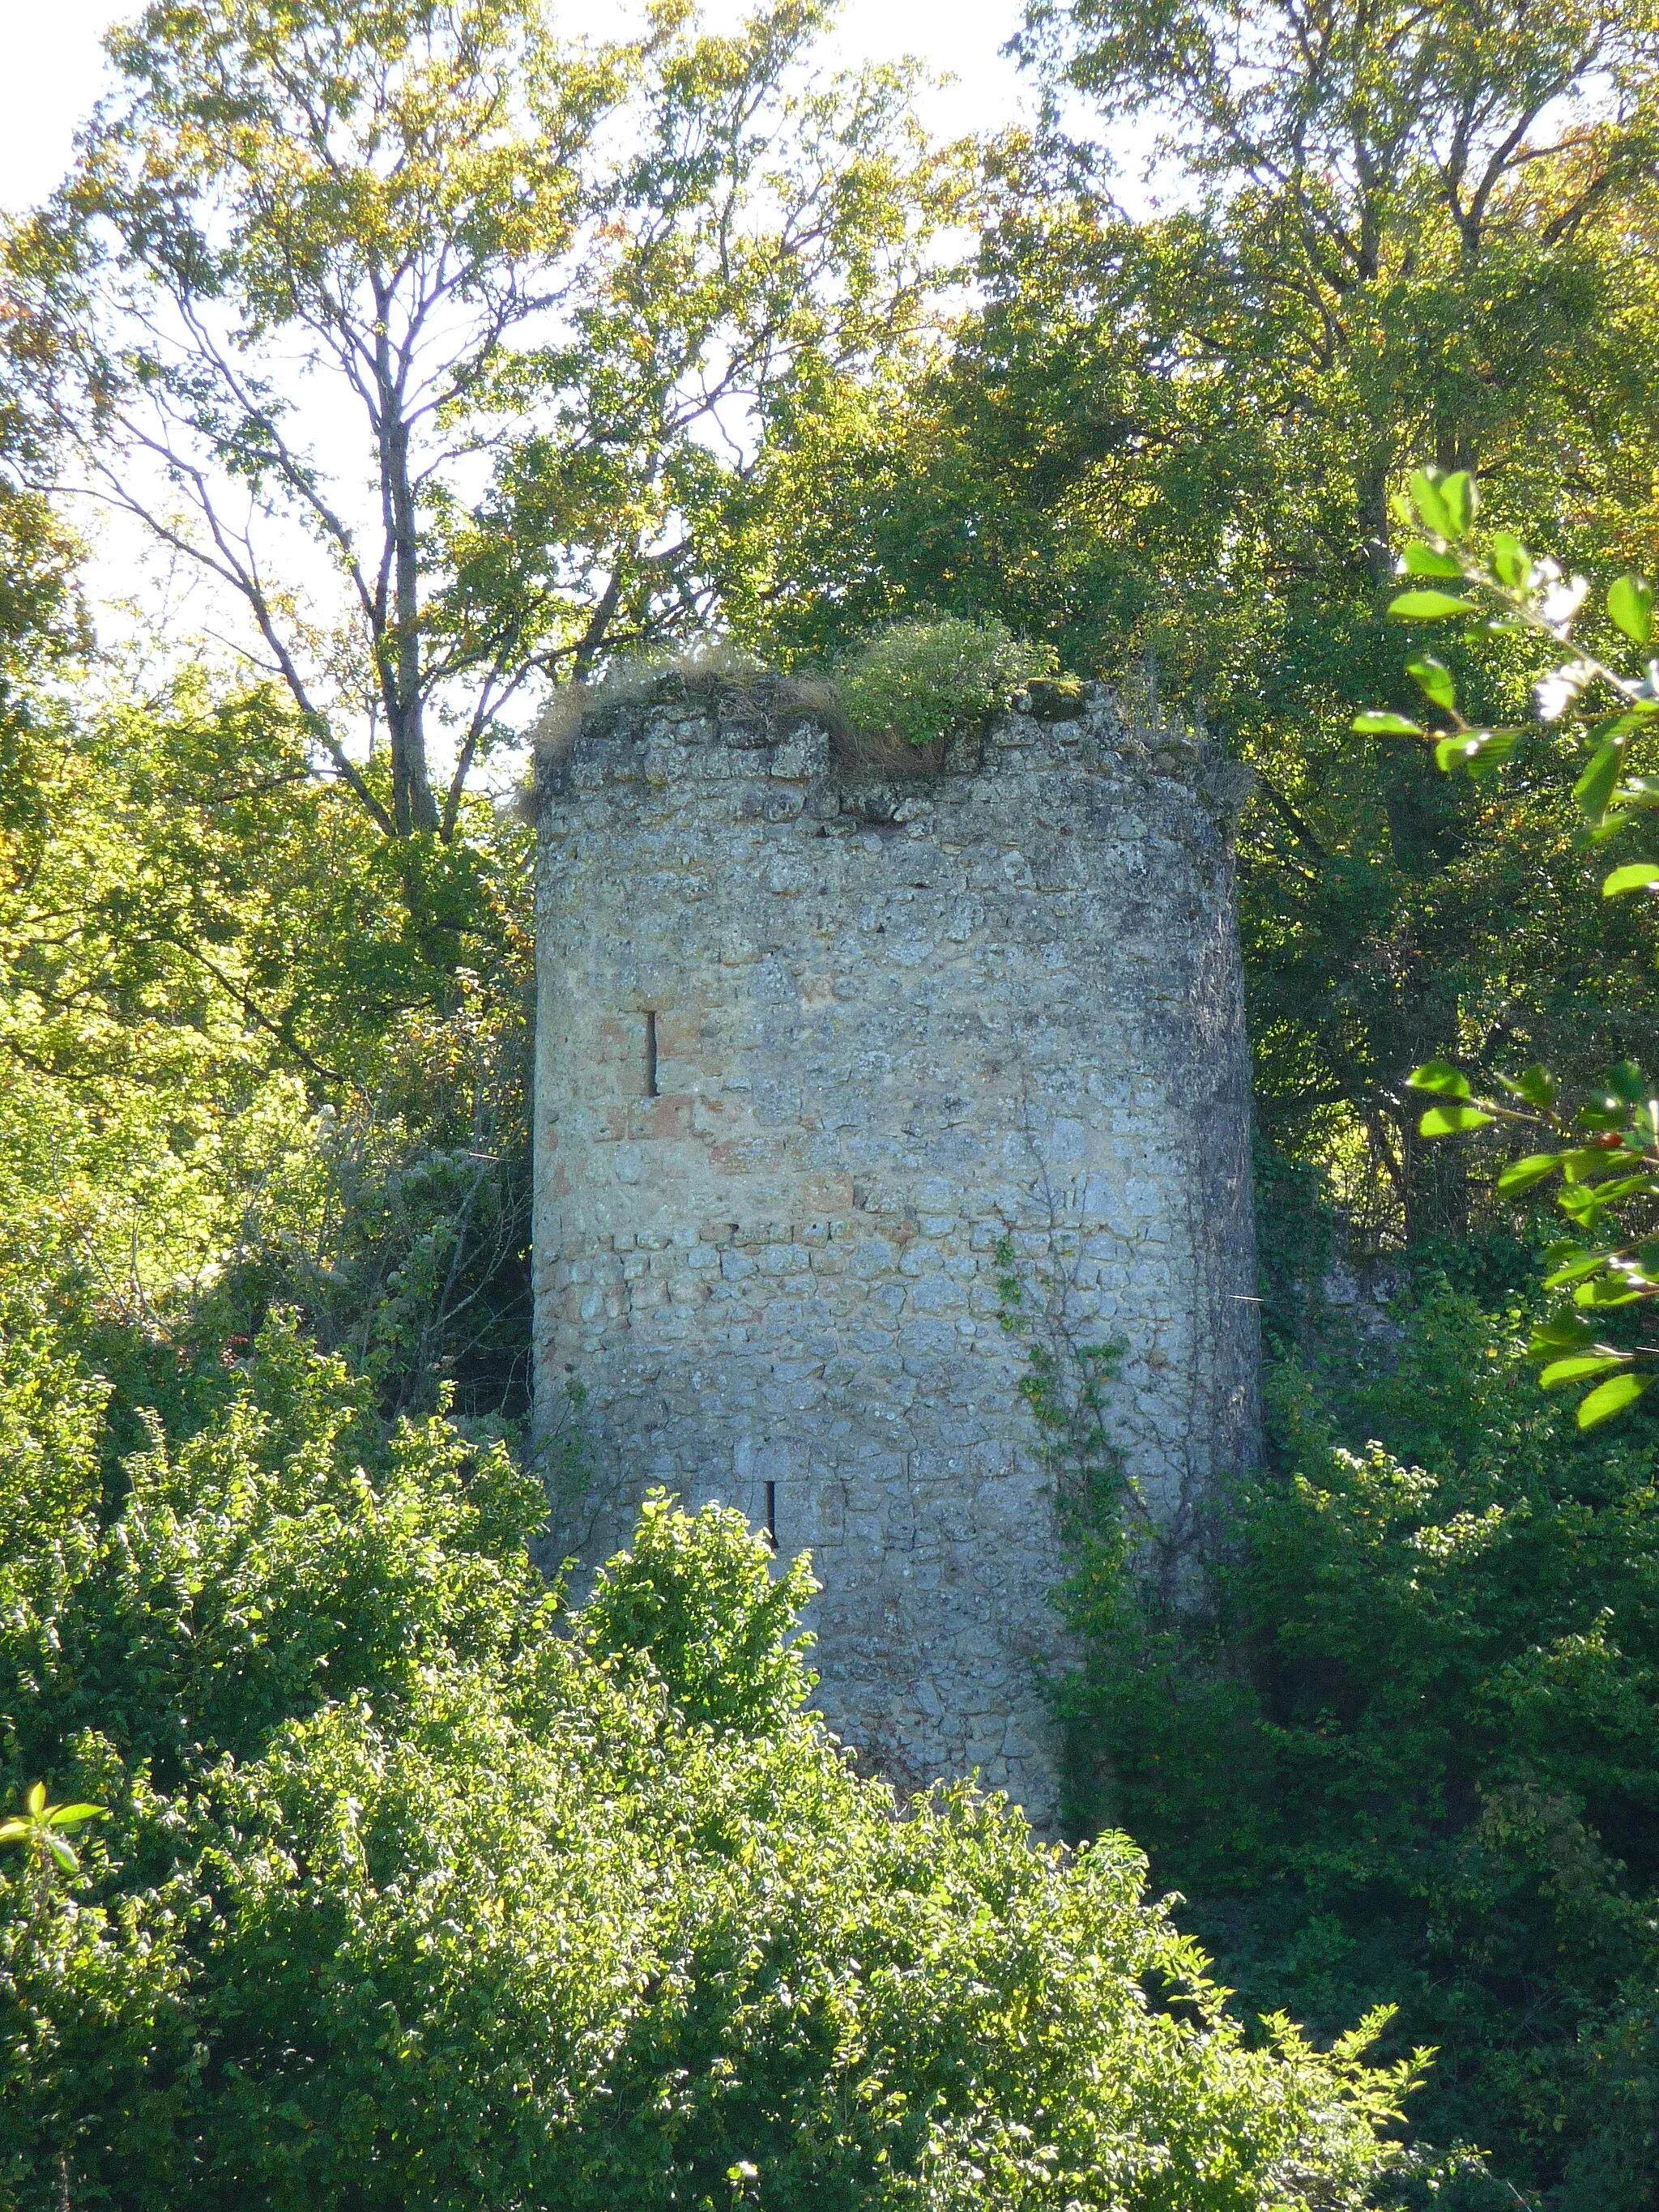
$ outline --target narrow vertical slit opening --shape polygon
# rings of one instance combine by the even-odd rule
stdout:
[[[647,1010],[645,1015],[646,1030],[645,1050],[645,1095],[648,1097],[659,1097],[658,1016],[654,1010]]]
[[[776,1508],[776,1481],[769,1480],[764,1484],[766,1529],[772,1548],[775,1552],[777,1548]]]

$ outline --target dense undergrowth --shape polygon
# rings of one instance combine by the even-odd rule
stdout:
[[[1400,2085],[1359,2065],[1356,2039],[1322,2061],[1285,2024],[1273,2050],[1249,2050],[1164,1912],[1141,1901],[1142,1863],[1114,1837],[1073,1861],[1034,1846],[1017,1817],[959,1791],[898,1814],[884,1786],[859,1780],[802,1702],[810,1679],[791,1640],[806,1570],[774,1584],[765,1542],[715,1508],[690,1522],[662,1500],[586,1609],[566,1617],[525,1553],[544,1501],[501,1445],[469,1446],[441,1416],[386,1432],[368,1387],[280,1321],[265,1327],[222,1407],[191,1438],[129,1458],[117,1499],[100,1474],[98,1390],[64,1407],[8,1502],[1,1662],[8,1785],[34,1777],[107,1807],[79,1874],[45,1902],[20,1861],[5,1890],[0,1948],[0,2189],[18,2206],[54,2203],[62,2174],[76,2204],[132,2207],[774,2206],[1358,2203],[1381,2160],[1373,2131]],[[40,1373],[13,1376],[6,1409],[27,1431]]]
[[[1388,493],[1419,461],[1481,466],[1492,514],[1567,566],[1654,565],[1653,27],[1644,10],[1335,10],[1311,45],[1296,13],[1036,3],[1023,42],[1053,100],[1038,131],[914,164],[895,79],[840,112],[811,100],[793,153],[757,126],[819,14],[808,4],[681,51],[673,7],[632,56],[551,59],[537,8],[345,8],[155,6],[120,46],[132,107],[91,127],[75,194],[6,234],[0,354],[0,1815],[36,1787],[100,1804],[68,1864],[35,1844],[0,1853],[0,2209],[170,2212],[1011,2207],[1644,2212],[1659,2169],[1659,1442],[1647,1406],[1612,1435],[1578,1436],[1525,1358],[1534,1255],[1499,1235],[1498,1156],[1423,1147],[1408,1068],[1445,1054],[1485,1073],[1534,1055],[1582,1085],[1611,1059],[1652,1057],[1652,932],[1585,864],[1576,743],[1540,721],[1498,783],[1443,778],[1419,740],[1352,720],[1401,686]],[[1057,1691],[1075,1749],[1076,1857],[1042,1850],[1008,1811],[959,1791],[907,1809],[852,1773],[803,1705],[799,1598],[735,1519],[659,1504],[580,1613],[528,1564],[549,1474],[527,1452],[529,831],[481,800],[428,787],[427,738],[488,759],[502,700],[689,640],[711,618],[912,755],[1058,664],[1190,714],[1261,775],[1240,843],[1271,1357],[1267,1462],[1226,1504],[1225,1545],[1199,1605],[1162,1613],[1134,1575],[1110,1450],[1086,1455],[1067,1605],[1082,1663]],[[192,677],[139,698],[92,659],[70,542],[47,498],[70,453],[146,502],[174,555],[196,454],[282,531],[239,583],[259,666],[298,650],[328,696]],[[322,367],[343,332],[349,384],[377,358],[372,434],[339,481],[380,487],[387,568],[329,513],[275,364]],[[1080,100],[1170,118],[1196,191],[1132,220],[1095,148],[1053,135]],[[431,328],[441,404],[386,387],[388,291],[460,252],[484,335]],[[598,258],[562,342],[500,356],[490,318],[532,310],[576,208]],[[1472,715],[1529,721],[1535,655],[1494,637],[1447,645]],[[1315,1170],[1364,1241],[1396,1253],[1387,1301],[1327,1295],[1340,1243]],[[372,80],[435,25],[459,74],[386,120]],[[939,222],[982,224],[973,283],[952,309],[910,253]],[[590,121],[620,97],[661,130],[614,178],[582,167]],[[155,400],[181,447],[122,479],[118,418]],[[563,150],[492,141],[514,70]],[[1437,2048],[1421,2088],[1369,2066],[1352,2030],[1379,2007],[1384,2058]],[[763,437],[729,465],[702,434],[717,405]],[[1487,181],[1464,204],[1473,115],[1491,124]],[[327,184],[290,190],[319,116]],[[1535,134],[1587,96],[1553,152]]]
[[[1326,2033],[1382,2001],[1399,2007],[1390,2035],[1438,2051],[1412,2117],[1419,2142],[1487,2153],[1443,2177],[1437,2202],[1482,2208],[1522,2201],[1597,2212],[1638,2212],[1659,2172],[1659,1796],[1653,1749],[1659,1697],[1659,1444],[1650,1422],[1583,1437],[1569,1407],[1540,1393],[1527,1350],[1534,1255],[1503,1238],[1424,1250],[1339,1305],[1320,1293],[1334,1224],[1295,1198],[1297,1178],[1267,1163],[1268,1458],[1261,1474],[1231,1499],[1224,1562],[1196,1611],[1160,1613],[1127,1575],[1110,1466],[1097,1473],[1066,1604],[1087,1657],[1060,1696],[1073,1734],[1079,1821],[1122,1823],[1150,1852],[1155,1887],[1174,1890],[1248,2012],[1281,2007]]]

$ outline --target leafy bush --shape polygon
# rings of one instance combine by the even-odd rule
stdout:
[[[466,815],[467,843],[392,842],[311,772],[304,730],[270,692],[217,694],[193,677],[158,703],[113,707],[81,730],[56,722],[33,732],[28,808],[16,821],[0,802],[0,1306],[15,1296],[116,1386],[118,1417],[107,1434],[125,1449],[137,1441],[137,1407],[176,1406],[186,1377],[212,1391],[225,1344],[244,1350],[269,1310],[292,1306],[316,1337],[374,1376],[383,1413],[429,1413],[447,1382],[467,1415],[517,1415],[528,1398],[527,835],[482,806]]]
[[[982,716],[1006,707],[1015,691],[1027,680],[1052,674],[1059,665],[1052,647],[1022,642],[994,618],[979,622],[949,619],[894,623],[866,641],[838,672],[838,685],[846,711],[854,725],[871,732],[890,734],[915,746],[926,746],[974,725]]]
[[[802,1656],[811,1638],[793,1638],[793,1623],[816,1588],[806,1554],[799,1555],[775,1580],[768,1554],[756,1545],[741,1515],[704,1514],[691,1522],[659,1491],[647,1498],[632,1549],[611,1561],[579,1617],[578,1640],[599,1658],[629,1658],[660,1680],[676,1707],[691,1721],[754,1732],[782,1723],[804,1705],[814,1682]]]
[[[1613,1445],[1577,1436],[1570,1410],[1541,1395],[1528,1370],[1526,1316],[1492,1316],[1441,1279],[1425,1283],[1379,1331],[1335,1326],[1275,1369],[1271,1395],[1274,1470],[1237,1497],[1231,1545],[1205,1613],[1161,1613],[1122,1577],[1109,1527],[1083,1553],[1067,1600],[1089,1656],[1062,1697],[1082,1746],[1109,1747],[1110,1787],[1084,1811],[1130,1826],[1252,2008],[1283,2007],[1326,2031],[1376,2003],[1400,2006],[1393,2034],[1439,2049],[1414,2118],[1428,2141],[1486,2148],[1493,2178],[1466,2169],[1439,2203],[1513,2207],[1516,2187],[1562,2212],[1634,2212],[1648,2204],[1659,2140],[1659,1778],[1652,1754],[1659,1715],[1659,1460],[1649,1425]]]
[[[540,1503],[500,1449],[472,1451],[439,1419],[381,1438],[366,1386],[273,1324],[225,1407],[183,1446],[157,1442],[128,1466],[124,1497],[98,1493],[94,1405],[40,1446],[58,1468],[26,1527],[7,1526],[1,1679],[8,1804],[36,1780],[109,1808],[44,1913],[35,1874],[15,1856],[0,1903],[0,2195],[27,2212],[68,2185],[77,2207],[559,2208],[655,2212],[666,2206],[876,2207],[1358,2205],[1392,2158],[1377,2135],[1405,2083],[1365,2067],[1356,2036],[1322,2059],[1285,2023],[1252,2049],[1163,1910],[1142,1900],[1142,1862],[1116,1837],[1074,1858],[1035,1846],[1017,1815],[961,1791],[900,1811],[798,1706],[805,1679],[791,1644],[804,1571],[774,1587],[764,1544],[717,1508],[690,1520],[659,1499],[587,1610],[568,1620],[522,1550]],[[10,1396],[20,1431],[35,1401]]]

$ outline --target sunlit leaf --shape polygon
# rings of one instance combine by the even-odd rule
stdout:
[[[1455,708],[1455,688],[1451,672],[1442,661],[1431,655],[1423,655],[1407,664],[1407,672],[1413,678],[1432,703],[1449,712]]]
[[[1550,1289],[1562,1288],[1581,1281],[1603,1267],[1610,1255],[1606,1250],[1589,1250],[1577,1246],[1554,1247],[1548,1256],[1553,1271],[1545,1277],[1545,1287]]]
[[[1477,488],[1473,476],[1468,471],[1460,471],[1442,477],[1437,488],[1450,523],[1449,536],[1460,539],[1467,535],[1474,521],[1479,502]]]
[[[1441,553],[1419,542],[1414,542],[1407,547],[1403,557],[1407,572],[1413,575],[1441,578],[1461,578],[1463,573],[1462,564],[1455,556]]]
[[[1638,647],[1648,643],[1653,628],[1654,587],[1644,579],[1630,573],[1619,577],[1609,588],[1607,603],[1608,615],[1616,626]]]
[[[1432,621],[1477,611],[1475,603],[1468,599],[1431,589],[1407,592],[1396,597],[1386,610],[1389,615],[1401,619]]]
[[[1589,1430],[1627,1408],[1644,1394],[1652,1378],[1626,1372],[1612,1378],[1589,1394],[1577,1409],[1577,1421],[1580,1430]]]
[[[1575,1304],[1583,1308],[1591,1310],[1607,1310],[1624,1307],[1638,1302],[1642,1292],[1631,1288],[1620,1279],[1610,1276],[1601,1276],[1583,1284],[1574,1292]]]
[[[1593,823],[1601,821],[1616,784],[1625,748],[1625,741],[1615,737],[1604,742],[1594,754],[1589,763],[1575,785],[1573,796],[1584,813]]]
[[[1592,1326],[1573,1310],[1564,1310],[1538,1324],[1528,1335],[1528,1352],[1537,1358],[1552,1353],[1558,1355],[1587,1347],[1595,1340]]]
[[[1498,1179],[1497,1188],[1501,1194],[1512,1195],[1533,1187],[1557,1170],[1559,1164],[1557,1155],[1546,1153],[1528,1156],[1514,1163],[1502,1172]]]
[[[1533,565],[1530,556],[1521,542],[1511,534],[1500,531],[1492,532],[1489,548],[1492,568],[1502,583],[1512,589],[1525,589],[1532,582]]]
[[[1480,775],[1503,765],[1514,751],[1521,733],[1513,730],[1479,729],[1442,739],[1436,746],[1437,765],[1448,773],[1462,766]]]
[[[1419,725],[1396,713],[1383,711],[1369,711],[1356,716],[1352,726],[1354,732],[1363,734],[1391,734],[1420,737],[1425,734]]]
[[[1441,1096],[1467,1099],[1473,1096],[1468,1079],[1449,1063],[1432,1060],[1412,1070],[1407,1079],[1408,1086]]]
[[[1425,1138],[1461,1133],[1490,1124],[1496,1118],[1491,1114],[1469,1106],[1454,1105],[1431,1109],[1423,1115],[1419,1124],[1419,1133]]]
[[[1603,1079],[1607,1092],[1612,1099],[1626,1107],[1635,1107],[1643,1102],[1648,1088],[1642,1067],[1634,1060],[1626,1059],[1607,1069]]]
[[[1408,482],[1413,501],[1424,525],[1437,535],[1449,538],[1456,534],[1452,515],[1439,482],[1431,472],[1420,470],[1413,472]]]
[[[1557,1093],[1554,1078],[1542,1066],[1534,1065],[1518,1077],[1499,1076],[1498,1080],[1504,1089],[1542,1110],[1548,1110]]]
[[[1555,1361],[1544,1368],[1538,1379],[1542,1389],[1548,1390],[1569,1382],[1582,1381],[1629,1364],[1629,1355],[1608,1353],[1570,1356]]]
[[[1606,1176],[1610,1166],[1607,1148],[1583,1146],[1559,1154],[1564,1172],[1570,1180],[1576,1182],[1593,1181],[1596,1176]]]
[[[1607,899],[1632,892],[1659,888],[1659,865],[1646,860],[1625,865],[1611,872],[1603,881],[1602,896]]]

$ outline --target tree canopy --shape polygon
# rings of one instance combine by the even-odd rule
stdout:
[[[908,129],[904,84],[890,71],[825,82],[805,66],[822,10],[785,0],[725,38],[701,32],[684,4],[654,4],[634,39],[562,36],[541,0],[155,3],[109,42],[121,84],[88,129],[75,174],[12,245],[11,266],[28,337],[16,349],[34,407],[76,463],[78,480],[210,579],[252,659],[288,690],[313,741],[383,832],[454,836],[467,775],[526,684],[705,622],[722,584],[732,507],[784,392],[872,355],[916,313],[917,246],[949,194]],[[384,785],[362,760],[366,732],[386,746]],[[434,784],[441,730],[447,788]]]

